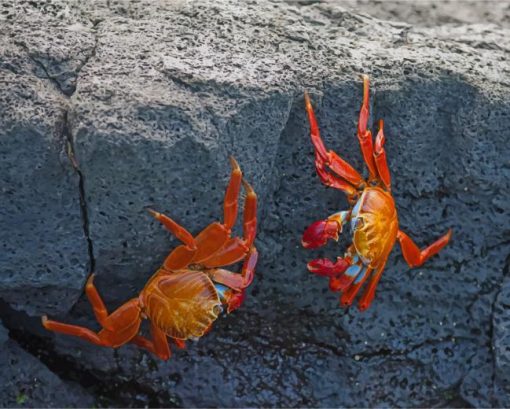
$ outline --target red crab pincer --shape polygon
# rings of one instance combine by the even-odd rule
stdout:
[[[152,210],[148,211],[183,243],[171,252],[137,297],[131,299],[109,314],[93,282],[93,273],[88,280],[85,289],[97,320],[102,328],[99,333],[83,327],[42,318],[43,325],[47,330],[78,337],[97,345],[116,348],[130,342],[153,353],[166,361],[171,355],[167,337],[171,338],[178,348],[183,348],[185,340],[199,338],[208,332],[225,304],[228,314],[240,307],[244,299],[245,290],[252,282],[258,255],[254,243],[256,232],[257,197],[251,186],[243,179],[240,167],[235,160],[231,158],[232,171],[224,200],[224,221],[211,223],[195,237],[184,228],[167,216]],[[231,231],[236,221],[238,210],[238,199],[242,183],[246,192],[244,207],[243,237],[231,237]],[[139,334],[142,319],[149,319],[151,340]],[[244,260],[241,275],[221,268],[235,263]]]
[[[325,245],[329,239],[337,240],[345,224],[349,223],[353,236],[352,243],[343,256],[333,261],[324,258],[311,261],[307,266],[310,272],[329,278],[329,287],[333,292],[341,291],[340,305],[346,307],[351,305],[365,281],[369,280],[359,300],[358,307],[362,312],[370,306],[375,296],[377,286],[389,255],[397,240],[401,247],[404,258],[410,267],[419,266],[442,249],[451,239],[451,230],[423,250],[422,250],[400,229],[394,199],[391,193],[391,180],[384,147],[383,121],[379,121],[379,130],[373,143],[371,130],[367,129],[369,114],[369,76],[363,75],[363,100],[359,117],[357,134],[363,156],[369,175],[367,181],[350,165],[333,151],[327,150],[320,136],[319,129],[309,97],[305,92],[305,103],[311,130],[311,138],[315,151],[315,166],[320,179],[325,185],[341,190],[346,194],[351,208],[334,214],[325,219],[311,224],[305,231],[302,238],[302,245],[306,248],[315,248]]]

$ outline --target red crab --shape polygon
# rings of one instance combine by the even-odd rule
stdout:
[[[78,337],[97,345],[116,348],[128,343],[133,343],[153,353],[166,361],[171,355],[167,337],[171,338],[178,348],[183,348],[185,339],[198,338],[207,333],[222,310],[222,304],[226,305],[228,314],[239,307],[244,299],[245,290],[252,282],[258,254],[253,244],[256,234],[257,197],[251,186],[243,179],[240,167],[235,160],[231,158],[232,171],[224,200],[224,223],[215,222],[209,225],[195,237],[170,218],[153,210],[148,211],[183,243],[171,252],[137,297],[130,300],[109,314],[93,282],[94,274],[88,279],[85,290],[97,320],[103,328],[97,333],[84,327],[48,320],[46,316],[42,317],[43,326],[48,330]],[[242,183],[246,191],[244,210],[243,238],[231,237],[231,230],[236,221],[238,210],[238,198]],[[148,319],[150,323],[151,340],[139,335],[142,319]],[[242,274],[234,273],[220,267],[233,264],[244,259]]]
[[[341,211],[310,225],[303,234],[302,245],[306,248],[315,248],[325,245],[328,239],[337,240],[345,223],[349,222],[354,239],[343,257],[338,257],[335,262],[328,259],[316,259],[308,263],[307,268],[316,275],[329,277],[329,286],[332,291],[341,291],[340,306],[350,306],[365,281],[371,277],[358,303],[358,308],[362,311],[366,310],[373,301],[377,285],[380,279],[389,255],[397,239],[400,244],[404,258],[411,268],[418,266],[437,253],[448,243],[451,237],[451,230],[422,251],[400,228],[394,200],[391,193],[391,181],[384,148],[385,139],[383,131],[383,120],[379,124],[379,129],[373,145],[372,132],[367,128],[369,113],[369,76],[363,75],[363,101],[359,117],[357,133],[363,157],[369,172],[368,180],[363,179],[357,171],[334,152],[326,150],[320,135],[315,115],[308,95],[305,92],[305,101],[311,132],[311,138],[315,151],[315,164],[318,175],[325,185],[341,190],[346,193],[351,208],[345,211]]]

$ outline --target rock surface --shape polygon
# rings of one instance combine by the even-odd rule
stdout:
[[[90,266],[97,272],[96,284],[111,310],[135,295],[176,243],[144,210],[148,206],[169,214],[194,233],[221,216],[222,197],[229,173],[228,156],[234,154],[260,198],[258,247],[261,255],[256,278],[243,308],[217,322],[212,332],[165,363],[129,345],[118,350],[101,349],[69,337],[46,335],[28,315],[7,322],[10,329],[30,321],[23,329],[51,348],[41,359],[64,379],[69,376],[69,368],[95,383],[94,394],[108,395],[109,402],[127,406],[510,406],[508,382],[508,276],[510,189],[509,29],[485,24],[434,26],[385,21],[351,12],[332,3],[227,2],[202,0],[190,2],[101,2],[72,5],[56,1],[43,7],[21,2],[4,14],[1,68],[6,74],[0,94],[2,175],[13,173],[2,185],[2,242],[8,256],[1,258],[0,296],[13,307],[35,316],[46,311],[67,322],[98,328],[84,296],[75,302]],[[361,171],[363,167],[354,130],[362,94],[358,75],[364,71],[372,77],[372,119],[385,118],[386,146],[401,226],[422,246],[452,227],[453,243],[419,269],[409,269],[396,249],[390,257],[373,305],[366,313],[338,308],[338,297],[327,290],[327,282],[306,272],[305,262],[322,254],[330,258],[343,253],[349,235],[319,251],[305,251],[299,244],[306,225],[348,206],[342,193],[324,188],[315,173],[302,96],[304,88],[311,93],[325,143]],[[38,154],[45,173],[26,157]],[[35,213],[42,223],[25,225]],[[33,257],[45,254],[44,269]],[[17,90],[29,87],[29,98]]]
[[[80,294],[88,269],[87,243],[85,239],[80,211],[79,179],[67,156],[67,119],[68,104],[66,93],[76,82],[77,63],[68,63],[74,60],[84,62],[82,54],[87,45],[87,37],[60,24],[60,20],[40,10],[16,2],[10,7],[6,3],[0,22],[0,155],[0,188],[1,196],[0,219],[0,243],[2,250],[0,258],[0,298],[18,308],[34,314],[63,312],[68,310]],[[94,39],[89,31],[88,41]]]
[[[78,385],[64,383],[35,357],[27,353],[13,341],[8,339],[7,330],[0,324],[0,347],[2,352],[0,356],[0,382],[2,386],[0,390],[0,407],[83,407],[93,405],[94,399]]]
[[[429,27],[448,24],[450,25],[492,23],[508,28],[510,27],[510,2],[506,1],[491,2],[489,1],[465,0],[460,3],[455,0],[444,0],[440,2],[433,0],[422,0],[415,2],[400,0],[385,1],[381,0],[342,0],[340,4],[356,13],[365,13],[380,19],[410,23],[416,26]],[[306,5],[316,0],[299,0],[295,1],[289,0],[290,3]]]

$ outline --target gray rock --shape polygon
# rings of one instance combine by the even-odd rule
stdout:
[[[440,2],[432,0],[421,0],[417,2],[411,2],[403,0],[388,1],[378,0],[337,0],[336,3],[357,13],[366,13],[379,19],[389,20],[408,23],[417,26],[460,25],[480,23],[495,23],[506,28],[510,27],[510,5],[509,1],[493,2],[488,2],[473,0],[463,1],[460,8],[458,0],[444,0]],[[315,2],[316,0],[287,0],[291,3],[305,5],[309,2]],[[335,0],[325,0],[326,1],[335,2]]]
[[[387,22],[349,12],[334,4],[309,4],[303,7],[271,2],[198,1],[170,4],[153,2],[74,4],[59,23],[65,4],[56,2],[51,10],[38,10],[55,25],[41,24],[40,32],[62,29],[63,24],[81,24],[85,31],[62,46],[71,56],[62,76],[55,70],[52,81],[38,80],[62,101],[75,156],[82,176],[86,222],[99,289],[111,310],[135,295],[177,242],[144,212],[148,205],[171,216],[195,233],[222,215],[222,199],[229,172],[228,155],[235,155],[260,197],[258,248],[262,257],[244,308],[218,321],[211,333],[164,363],[130,345],[117,350],[102,349],[73,338],[51,335],[55,355],[86,375],[92,373],[104,384],[116,385],[120,404],[176,406],[495,406],[507,403],[505,339],[508,316],[504,311],[503,281],[508,252],[509,164],[508,29],[483,25],[414,28],[406,23]],[[325,143],[361,171],[363,167],[355,132],[362,87],[357,75],[364,72],[372,76],[372,119],[385,118],[386,146],[401,225],[420,246],[431,242],[451,227],[455,234],[451,244],[422,267],[410,271],[397,249],[390,257],[373,305],[366,313],[338,308],[338,296],[329,292],[326,281],[306,272],[305,263],[321,254],[330,258],[343,253],[349,235],[319,251],[305,251],[299,244],[305,226],[347,206],[343,193],[325,188],[316,177],[302,97],[303,89],[310,91]],[[59,319],[97,329],[88,302],[50,293],[46,300],[59,308]],[[78,269],[73,274],[73,295],[82,283],[86,271]],[[50,47],[48,66],[54,66],[56,52]],[[50,270],[47,280],[61,278],[57,270]],[[26,309],[19,293],[10,297]],[[13,22],[13,32],[26,33]],[[74,242],[86,248],[86,238]],[[74,185],[75,201],[80,190]]]
[[[94,399],[78,385],[64,382],[54,374],[35,357],[27,353],[12,340],[8,340],[7,332],[0,322],[0,347],[2,351],[0,355],[0,382],[2,386],[0,390],[0,407],[81,407],[90,406],[94,403]]]
[[[66,312],[79,295],[87,272],[88,253],[80,210],[79,178],[67,156],[67,99],[62,90],[68,92],[76,78],[76,71],[83,60],[82,51],[84,34],[76,31],[72,27],[42,11],[24,8],[22,3],[15,2],[11,9],[6,5],[5,21],[0,27],[0,40],[2,45],[0,54],[0,188],[2,205],[0,211],[0,241],[2,248],[0,259],[0,297],[17,308],[34,314]]]
[[[8,336],[8,332],[4,326],[2,325],[0,325],[0,344],[4,345],[3,344],[7,341],[9,337]]]
[[[507,398],[502,401],[502,405],[506,406],[510,405],[510,280],[507,278],[503,283],[495,302],[493,320],[493,336],[492,345],[495,362],[495,366],[496,370],[495,375],[497,383],[496,386],[501,389],[501,394]]]

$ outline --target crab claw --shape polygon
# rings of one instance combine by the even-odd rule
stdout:
[[[315,248],[320,247],[326,244],[328,239],[338,240],[338,236],[341,231],[341,226],[337,221],[333,220],[326,219],[312,223],[305,231],[302,238],[302,244],[304,248]]]
[[[230,313],[240,307],[245,299],[245,292],[244,290],[240,292],[231,292],[229,295],[227,305],[227,313]]]
[[[317,259],[310,261],[307,265],[308,270],[313,273],[321,276],[330,277],[336,277],[345,272],[350,265],[348,261],[338,256],[336,262],[332,262],[331,260],[325,258],[321,259]]]

